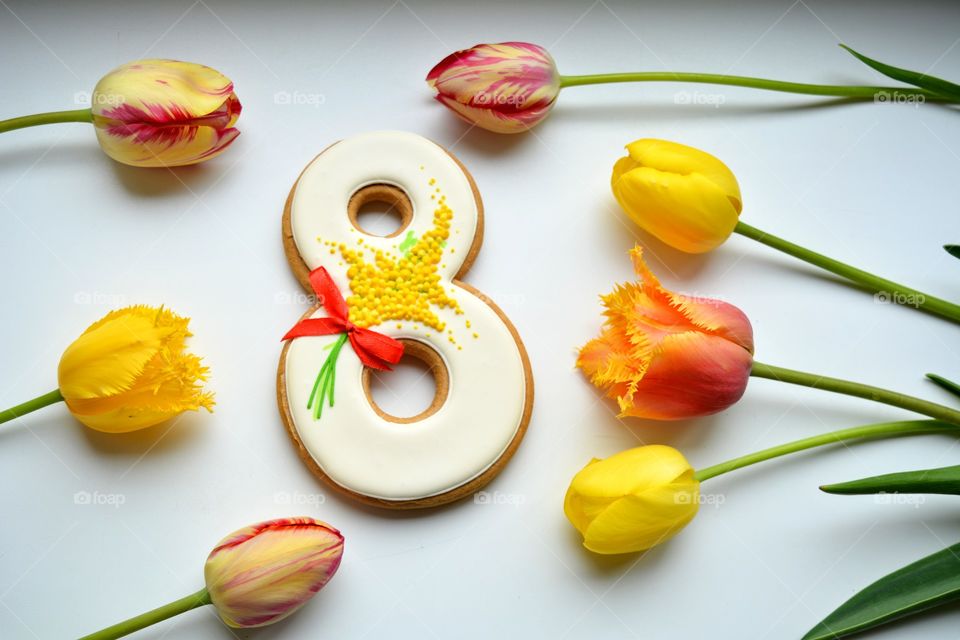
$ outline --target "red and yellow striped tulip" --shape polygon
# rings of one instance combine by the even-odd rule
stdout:
[[[630,251],[640,282],[619,285],[612,293],[601,297],[605,308],[606,321],[600,336],[582,347],[576,363],[593,384],[618,401],[621,415],[664,420],[675,420],[707,415],[723,410],[737,401],[744,393],[752,365],[753,337],[751,325],[744,313],[734,306],[719,300],[688,297],[665,289],[647,267],[640,246]]]
[[[99,431],[121,433],[153,426],[188,410],[213,409],[213,394],[203,390],[200,382],[206,379],[207,371],[198,356],[185,351],[185,341],[191,334],[188,329],[189,318],[179,316],[168,309],[139,305],[112,311],[88,328],[63,352],[58,369],[59,394],[75,417],[85,425]]]
[[[565,515],[584,538],[584,548],[602,554],[619,554],[646,550],[673,537],[695,517],[699,506],[699,482],[694,475],[694,470],[679,451],[669,446],[651,445],[623,451],[603,460],[595,459],[573,477],[563,502]]]
[[[468,122],[497,133],[518,133],[528,130],[544,119],[553,106],[560,91],[560,78],[553,59],[545,49],[533,44],[521,42],[507,42],[496,44],[482,44],[450,54],[430,70],[426,78],[427,84],[436,91],[435,98]]]
[[[285,618],[301,607],[331,579],[339,567],[343,551],[344,539],[340,532],[323,522],[306,517],[298,517],[268,521],[239,530],[223,539],[209,555],[204,570],[207,591],[222,620],[230,627],[243,628],[264,626]]]
[[[688,253],[702,253],[716,248],[730,236],[737,224],[743,206],[738,182],[728,167],[717,158],[699,149],[668,141],[652,139],[641,139],[627,145],[628,155],[618,160],[613,169],[611,185],[614,196],[630,218],[646,231],[672,247]]]
[[[199,163],[219,155],[235,140],[240,130],[233,128],[241,112],[241,105],[234,91],[233,83],[221,73],[205,65],[169,60],[150,59],[125,64],[110,72],[98,82],[92,96],[92,117],[99,143],[106,154],[121,163],[142,167],[171,167]]]

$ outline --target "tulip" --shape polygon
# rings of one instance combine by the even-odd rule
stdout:
[[[600,336],[586,344],[580,351],[577,364],[595,385],[606,390],[608,396],[617,400],[621,415],[664,420],[677,420],[716,413],[735,403],[744,393],[751,369],[753,348],[752,328],[748,319],[737,307],[718,300],[688,298],[665,289],[644,263],[641,249],[637,246],[631,253],[640,282],[620,285],[611,293],[602,297],[607,320]]]
[[[64,401],[75,418],[88,427],[102,432],[121,433],[146,428],[163,422],[185,411],[203,408],[212,412],[213,394],[203,390],[200,382],[207,379],[207,371],[199,357],[185,351],[185,341],[191,334],[188,330],[189,318],[179,316],[167,309],[139,305],[112,311],[84,331],[63,353],[58,370],[59,389],[0,413],[0,423],[58,401]]]
[[[645,551],[672,538],[693,519],[704,499],[699,492],[701,483],[726,473],[768,460],[817,447],[859,440],[937,433],[960,435],[958,425],[934,420],[920,420],[872,424],[833,431],[755,452],[695,471],[679,450],[663,445],[648,445],[624,451],[602,460],[594,459],[572,478],[564,500],[564,514],[582,536],[584,548],[599,554],[621,554]]]
[[[344,539],[338,530],[323,522],[307,517],[298,517],[267,521],[238,530],[221,540],[209,555],[204,570],[206,587],[187,597],[84,637],[80,640],[106,640],[120,637],[196,607],[212,604],[225,625],[235,628],[248,628],[264,626],[281,620],[300,608],[328,583],[339,567],[343,551]]]
[[[467,122],[498,133],[514,133],[527,130],[542,121],[552,108],[560,89],[559,77],[554,61],[546,50],[536,45],[520,42],[508,42],[496,44],[482,44],[452,54],[433,67],[426,78],[428,84],[436,93],[435,98]]]
[[[802,94],[854,98],[879,102],[889,101],[919,103],[927,101],[960,102],[960,94],[952,91],[956,86],[921,73],[904,71],[893,77],[921,88],[819,85],[719,74],[672,72],[647,72],[568,76],[559,74],[553,58],[542,46],[524,42],[507,42],[496,44],[481,44],[453,53],[434,66],[425,79],[435,93],[435,98],[467,122],[496,133],[516,133],[527,131],[544,119],[551,109],[562,88],[607,83],[663,81],[726,85]],[[862,61],[883,73],[889,68],[847,49]]]
[[[624,451],[603,460],[594,459],[572,479],[564,501],[564,513],[583,537],[585,548],[596,553],[613,554],[646,550],[676,535],[697,514],[699,503],[699,482],[694,476],[694,470],[680,452],[670,446],[650,445]]]
[[[325,523],[308,518],[294,518],[267,522],[242,529],[224,538],[210,554],[205,565],[206,587],[221,619],[230,627],[239,628],[263,626],[283,619],[301,607],[329,581],[337,571],[343,551],[343,535]]]
[[[888,280],[817,253],[749,225],[739,219],[742,208],[742,199],[737,179],[729,168],[717,158],[701,150],[673,142],[653,139],[640,139],[626,145],[628,155],[619,159],[614,166],[610,185],[615,198],[629,218],[647,232],[672,247],[688,253],[700,253],[714,250],[735,232],[818,266],[875,292],[879,301],[907,304],[960,323],[960,306],[901,284]]]
[[[630,251],[640,282],[619,285],[609,294],[601,297],[605,310],[606,321],[599,336],[581,347],[576,363],[590,381],[619,403],[620,415],[659,420],[677,420],[703,416],[718,412],[737,402],[743,394],[750,376],[770,379],[868,399],[913,411],[940,420],[960,424],[960,411],[900,393],[859,383],[757,362],[753,358],[753,337],[750,323],[745,314],[733,305],[715,299],[687,297],[664,288],[643,261],[641,248]]]
[[[91,97],[92,108],[72,111],[47,113],[0,121],[0,132],[36,125],[63,122],[91,122],[101,147],[108,156],[121,163],[141,167],[172,167],[199,163],[220,155],[240,133],[234,126],[241,112],[241,106],[230,80],[218,71],[200,64],[170,60],[149,59],[126,64],[111,71],[98,82]]]
[[[610,183],[615,197],[630,218],[645,230],[671,246],[690,253],[708,252],[723,243],[736,227],[742,206],[739,186],[733,173],[717,158],[702,151],[672,142],[643,138],[627,145],[628,156],[616,161]]]

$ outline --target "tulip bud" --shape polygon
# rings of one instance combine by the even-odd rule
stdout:
[[[508,42],[496,44],[479,44],[469,49],[458,51],[446,57],[429,72],[425,81],[437,92],[435,98],[468,122],[494,132],[503,133],[516,133],[528,130],[544,119],[552,107],[560,91],[560,78],[553,59],[545,49],[534,44],[519,42]]]
[[[608,396],[617,400],[621,415],[664,420],[676,420],[708,415],[722,410],[739,400],[745,390],[752,366],[753,336],[749,320],[737,307],[719,300],[687,297],[664,289],[642,260],[642,249],[638,246],[631,253],[640,282],[620,285],[611,293],[601,297],[606,309],[606,322],[600,336],[581,348],[577,363],[594,385],[606,391]]]
[[[734,230],[743,205],[737,181],[730,169],[715,157],[697,149],[676,143],[652,139],[640,139],[626,146],[629,155],[617,161],[613,170],[611,185],[615,197],[628,216],[646,231],[672,247],[688,253],[700,253],[710,251],[724,242]]]
[[[226,149],[240,133],[234,126],[241,111],[241,105],[233,89],[233,83],[218,71],[199,64],[169,60],[143,60],[120,66],[103,77],[97,84],[92,96],[93,120],[99,143],[106,154],[118,162],[139,167],[171,167],[198,163],[214,157]]]
[[[200,382],[206,379],[207,368],[200,365],[200,358],[185,351],[185,341],[191,334],[188,330],[189,319],[177,315],[167,309],[140,305],[112,311],[88,328],[63,352],[58,369],[59,391],[73,415],[85,425],[99,431],[118,433],[141,429],[160,423],[186,410],[213,409],[213,394],[202,390]]]
[[[258,627],[281,620],[300,608],[328,582],[337,571],[342,557],[344,540],[339,531],[320,521],[305,517],[269,521],[241,529],[223,539],[210,554],[205,565],[205,582],[211,601],[221,618],[228,626],[237,628]]]
[[[584,538],[584,547],[599,554],[616,554],[643,551],[661,543],[675,535],[696,515],[699,504],[699,482],[694,476],[694,470],[680,452],[670,446],[650,445],[624,451],[602,460],[595,459],[574,476],[565,497],[564,510],[567,517]]]

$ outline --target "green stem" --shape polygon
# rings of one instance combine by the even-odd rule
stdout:
[[[753,362],[750,376],[770,379],[867,399],[905,409],[960,426],[960,411],[938,404],[897,392],[856,382],[779,367],[758,362]]]
[[[89,123],[93,122],[92,110],[90,108],[67,111],[50,112],[18,117],[5,120],[0,120],[0,133],[28,127],[49,124],[75,122],[80,122]]]
[[[156,623],[198,607],[212,603],[206,587],[195,593],[101,630],[83,637],[79,640],[110,640],[122,637]]]
[[[903,421],[873,424],[844,429],[799,440],[735,458],[718,464],[701,469],[695,473],[695,478],[701,482],[728,472],[781,456],[820,446],[844,442],[849,440],[923,434],[936,433],[960,433],[957,425],[934,420],[919,420],[917,421]]]
[[[741,222],[737,223],[734,230],[738,233],[859,284],[878,294],[878,300],[906,304],[960,323],[960,305],[952,303],[909,287],[878,276],[810,250]]]
[[[55,390],[0,412],[0,423],[4,423],[41,408],[64,400],[58,388]]]
[[[642,82],[675,82],[709,84],[745,87],[766,90],[800,94],[868,99],[875,99],[879,96],[922,96],[925,100],[955,103],[954,99],[921,89],[902,87],[826,85],[790,82],[750,77],[716,74],[680,72],[629,72],[620,73],[585,75],[560,76],[560,88],[609,83]]]

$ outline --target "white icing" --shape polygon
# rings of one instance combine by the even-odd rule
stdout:
[[[436,201],[430,198],[438,187],[454,214],[442,264],[438,268],[445,288],[460,305],[463,316],[448,308],[430,307],[454,334],[457,346],[444,336],[410,322],[389,322],[369,328],[393,337],[415,339],[433,348],[442,357],[449,374],[449,393],[441,409],[421,420],[405,424],[390,422],[375,412],[361,386],[363,366],[347,344],[337,362],[335,401],[317,421],[306,407],[316,376],[336,336],[306,337],[291,341],[286,360],[286,392],[293,424],[304,446],[326,475],[338,485],[367,496],[389,500],[417,499],[449,492],[485,472],[503,453],[519,430],[526,403],[526,384],[521,352],[504,321],[481,299],[450,282],[467,256],[477,230],[478,210],[470,184],[461,167],[438,145],[411,133],[386,131],[363,134],[334,144],[311,163],[299,179],[291,205],[291,226],[297,248],[309,269],[325,266],[346,298],[350,296],[349,281],[339,251],[335,256],[319,239],[355,245],[362,236],[365,246],[397,254],[395,247],[411,229],[418,238],[432,228]],[[377,183],[388,183],[403,189],[413,205],[413,219],[399,236],[387,239],[366,234],[352,226],[346,211],[350,197],[362,187]],[[324,317],[322,308],[311,317]]]

